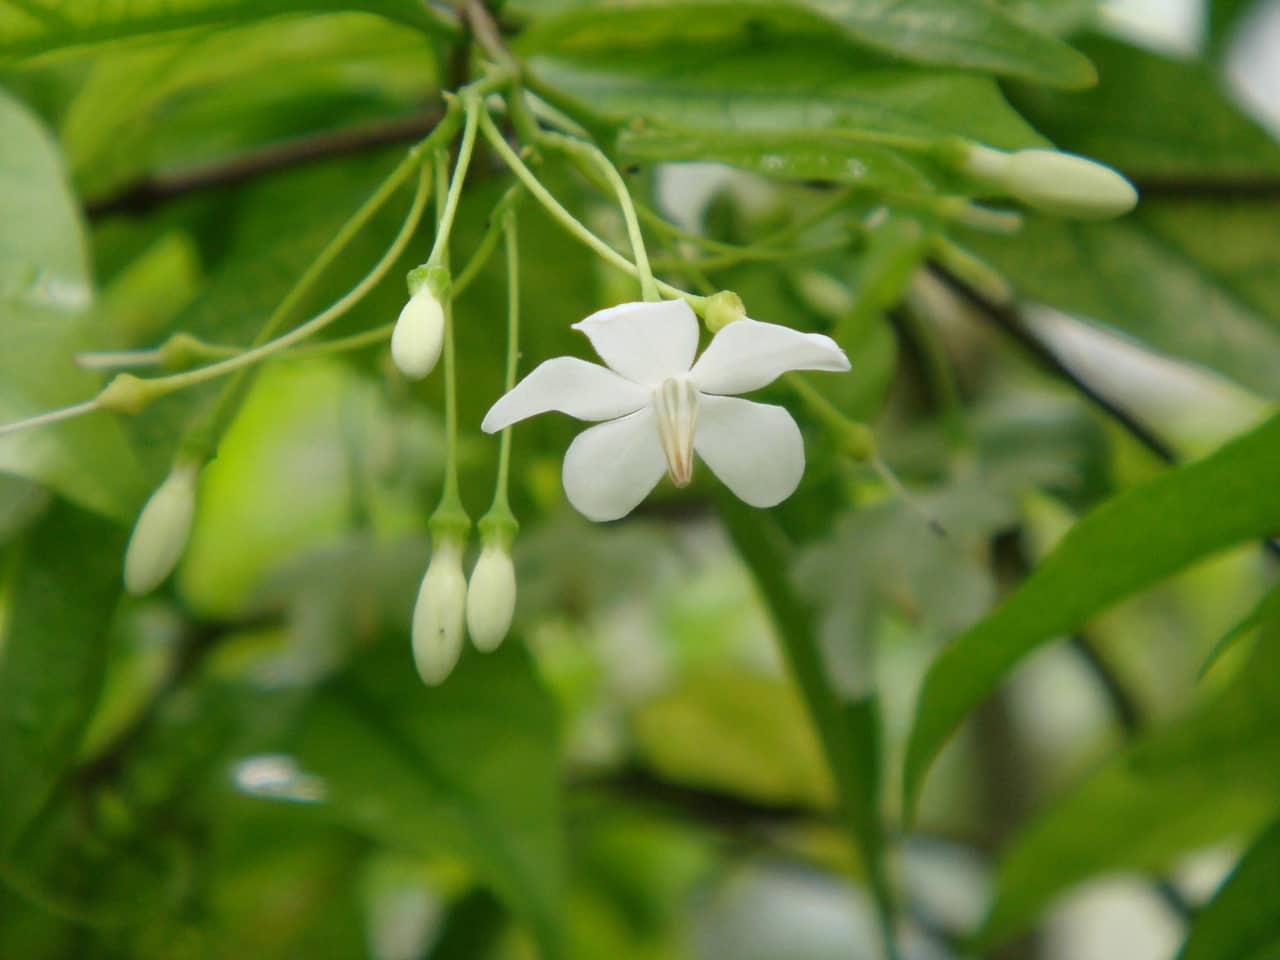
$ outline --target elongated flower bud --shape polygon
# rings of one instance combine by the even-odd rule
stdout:
[[[499,543],[494,542],[484,546],[472,572],[467,592],[466,613],[467,627],[474,645],[482,652],[491,652],[499,646],[509,631],[513,617],[517,588],[514,567],[509,551]]]
[[[412,631],[412,645],[416,666],[424,684],[435,685],[441,683],[454,668],[461,653],[467,585],[462,569],[462,543],[449,539],[437,540],[419,592],[413,616]]]
[[[407,377],[415,380],[424,378],[434,369],[440,357],[443,343],[445,319],[442,305],[425,284],[413,295],[402,309],[392,334],[391,353],[397,368]]]
[[[195,504],[196,480],[200,465],[190,460],[176,464],[163,482],[153,493],[144,506],[136,522],[125,554],[124,581],[128,592],[142,596],[156,588],[172,571],[184,552],[190,532]]]
[[[1103,219],[1123,215],[1134,207],[1138,199],[1137,192],[1126,178],[1110,167],[1081,156],[1049,149],[1028,149],[1009,153],[969,143],[964,150],[961,165],[966,172],[995,184],[1008,194],[1037,209],[1062,216],[1084,219]]]

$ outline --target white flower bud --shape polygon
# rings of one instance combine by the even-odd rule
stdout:
[[[136,522],[125,554],[124,581],[128,591],[136,595],[146,594],[157,587],[172,571],[183,554],[190,532],[195,504],[196,480],[200,465],[191,461],[177,463],[163,482],[153,493],[144,506]]]
[[[445,320],[443,309],[438,299],[423,285],[403,307],[393,331],[391,342],[391,353],[397,368],[409,379],[422,379],[434,369],[440,357],[443,343]]]
[[[472,572],[468,587],[466,607],[467,627],[474,645],[482,652],[491,652],[497,648],[510,630],[515,604],[517,587],[514,568],[509,551],[496,542],[484,546]]]
[[[462,544],[453,540],[437,540],[417,598],[412,625],[412,645],[416,666],[424,684],[435,685],[441,683],[453,669],[460,655],[463,637],[463,625],[467,586],[462,569]]]
[[[971,143],[965,156],[963,166],[970,174],[993,182],[1005,192],[1032,207],[1052,214],[1083,219],[1102,219],[1120,216],[1132,209],[1138,201],[1137,192],[1126,178],[1110,167],[1081,156],[1049,149],[1030,149],[1007,153]]]

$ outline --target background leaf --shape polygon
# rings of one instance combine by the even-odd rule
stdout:
[[[1088,60],[1064,43],[1025,24],[988,0],[835,0],[781,0],[774,2],[731,0],[606,0],[597,3],[568,5],[560,14],[540,18],[523,34],[518,48],[524,53],[549,52],[572,55],[617,53],[655,46],[684,46],[691,54],[695,48],[765,34],[833,36],[892,57],[925,64],[989,71],[1069,88],[1090,84],[1096,78]]]
[[[106,661],[106,636],[121,588],[120,558],[124,533],[102,519],[59,501],[23,538],[17,572],[12,583],[8,621],[0,630],[0,763],[0,854],[5,854],[49,796],[57,780],[72,761],[98,694]]]
[[[1246,852],[1243,858],[1206,907],[1197,917],[1188,940],[1177,957],[1181,960],[1263,960],[1280,955],[1280,922],[1274,912],[1276,884],[1280,881],[1280,822],[1266,830]]]
[[[919,697],[904,770],[904,792],[908,808],[914,807],[927,768],[953,729],[998,684],[1021,658],[1045,641],[1078,627],[1107,606],[1220,549],[1280,530],[1280,414],[1201,461],[1171,471],[1115,497],[1081,520],[1032,574],[993,613],[950,643],[932,662]]]

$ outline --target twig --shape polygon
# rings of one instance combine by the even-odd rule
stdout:
[[[162,204],[199,191],[240,184],[269,173],[331,158],[419,140],[433,128],[443,113],[437,107],[420,113],[302,137],[267,146],[229,159],[175,173],[154,175],[138,181],[117,192],[89,200],[84,207],[91,220],[116,215],[141,215]]]

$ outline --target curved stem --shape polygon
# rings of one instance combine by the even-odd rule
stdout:
[[[586,227],[555,199],[506,141],[486,113],[482,113],[480,119],[481,130],[514,174],[522,181],[529,191],[564,228],[613,266],[636,277],[640,275],[636,266]],[[659,280],[655,280],[656,288],[667,296],[686,300],[695,311],[703,310],[707,298],[689,293]]]
[[[479,116],[484,112],[483,99],[478,95],[467,95],[466,99],[464,128],[455,165],[438,221],[436,236],[427,264],[442,264],[474,147]]]
[[[635,206],[625,182],[615,167],[598,147],[582,139],[557,133],[545,132],[539,135],[538,141],[566,153],[586,159],[602,174],[614,192],[623,214],[641,286],[642,296],[645,300],[656,301],[660,299],[648,257]]]
[[[74,418],[99,409],[96,398],[66,407],[42,413],[22,420],[0,425],[0,435],[15,433],[28,428],[32,428]]]
[[[183,373],[143,381],[155,396],[164,395],[250,366],[314,334],[343,315],[380,281],[402,253],[418,224],[429,192],[428,166],[421,165],[418,187],[411,207],[398,234],[380,260],[355,287],[320,313],[275,339],[257,345],[233,357]]]

